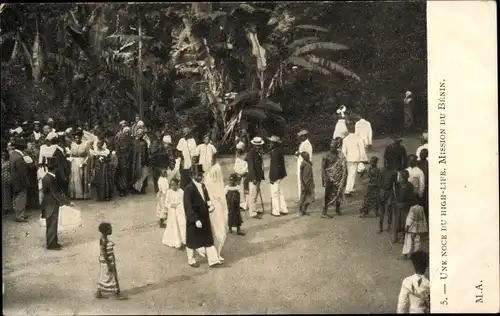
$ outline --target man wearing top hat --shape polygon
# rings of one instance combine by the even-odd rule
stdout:
[[[270,142],[271,147],[270,158],[270,162],[269,179],[271,187],[272,216],[288,215],[288,211],[282,187],[282,181],[287,175],[286,171],[285,164],[284,152],[282,147],[280,138],[274,135],[268,138]]]
[[[56,177],[57,161],[53,158],[47,158],[47,172],[42,179],[42,185],[43,197],[41,205],[42,218],[46,219],[46,247],[50,250],[57,250],[61,249],[61,245],[58,242],[58,226],[59,210],[60,206],[68,204],[72,205],[67,198],[60,187]]]
[[[15,222],[27,222],[27,216],[25,216],[25,212],[27,203],[27,194],[30,183],[28,165],[24,158],[24,154],[22,151],[26,146],[25,141],[19,137],[13,139],[12,145],[14,148],[10,155],[11,175],[11,182],[13,197],[13,206],[15,213]]]
[[[260,185],[262,180],[264,180],[263,161],[263,147],[264,141],[259,137],[255,137],[250,141],[251,145],[246,158],[248,165],[248,171],[247,178],[249,182],[249,193],[248,204],[249,216],[253,218],[260,218],[264,210],[257,211],[257,200],[260,190]]]
[[[312,159],[313,155],[313,148],[308,138],[308,131],[306,130],[301,130],[297,135],[300,141],[299,149],[295,152],[295,156],[297,157],[297,173],[298,193],[300,197],[301,187],[301,179],[300,174],[301,164],[303,160],[302,156],[301,155],[302,152],[306,152],[308,153],[310,158]]]
[[[191,179],[184,189],[183,201],[186,218],[186,248],[188,260],[188,264],[194,267],[200,267],[196,261],[195,256],[195,250],[207,257],[209,266],[212,267],[221,264],[217,251],[214,245],[214,240],[211,226],[210,213],[215,210],[214,206],[210,200],[208,192],[203,182],[204,175],[202,165],[196,164],[191,167],[192,175]]]

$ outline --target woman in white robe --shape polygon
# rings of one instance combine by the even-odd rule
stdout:
[[[210,217],[212,232],[214,239],[214,245],[217,251],[220,261],[224,260],[221,256],[221,251],[226,241],[228,230],[228,209],[226,200],[222,169],[219,163],[215,163],[205,174],[204,183],[206,187],[211,201],[213,202],[215,210],[210,213]]]
[[[347,128],[345,116],[345,112],[348,110],[346,108],[343,104],[337,111],[339,118],[336,124],[333,136],[333,140],[334,139],[338,137],[344,138],[345,136],[349,134]]]
[[[313,150],[312,145],[307,137],[308,137],[308,132],[305,130],[303,130],[297,134],[299,138],[301,141],[301,143],[298,150],[295,154],[297,158],[297,173],[298,193],[299,197],[301,193],[301,177],[300,173],[301,165],[303,159],[301,155],[302,152],[307,152],[311,158],[312,160],[313,154]]]
[[[183,247],[186,243],[186,220],[183,201],[183,197],[184,193],[182,189],[178,188],[179,182],[178,180],[172,180],[172,186],[167,191],[164,201],[168,213],[167,218],[168,218],[166,227],[163,236],[162,243],[167,246],[179,249]]]

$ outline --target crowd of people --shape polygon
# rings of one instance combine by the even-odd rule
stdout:
[[[119,132],[112,138],[99,135],[98,130],[88,131],[79,127],[72,127],[60,132],[55,130],[53,120],[49,119],[44,127],[36,120],[31,129],[27,122],[11,131],[11,137],[6,151],[2,151],[2,205],[4,212],[14,210],[16,222],[26,222],[25,208],[42,207],[42,215],[48,209],[57,209],[55,202],[47,206],[47,194],[54,191],[58,206],[68,202],[64,198],[109,200],[116,195],[145,194],[148,183],[148,177],[152,177],[156,194],[159,226],[164,229],[162,242],[167,246],[186,250],[188,265],[198,268],[197,255],[207,258],[209,266],[216,267],[224,262],[221,252],[227,235],[235,228],[237,235],[244,236],[242,212],[246,212],[249,218],[260,219],[265,215],[261,191],[263,182],[268,178],[271,195],[271,215],[277,217],[289,214],[282,181],[287,177],[284,153],[280,136],[252,137],[243,129],[236,138],[236,151],[233,168],[228,185],[224,184],[222,169],[216,158],[218,151],[208,135],[198,145],[189,127],[183,128],[181,137],[175,147],[168,133],[158,131],[152,135],[148,134],[144,123],[137,117],[131,127],[127,121],[120,122]],[[390,232],[392,243],[403,242],[402,259],[410,259],[418,265],[419,281],[422,277],[422,251],[428,238],[428,163],[427,133],[422,134],[422,144],[415,154],[408,155],[400,135],[395,134],[392,143],[385,149],[382,169],[376,156],[368,157],[372,143],[372,131],[370,122],[342,107],[337,112],[339,116],[329,150],[323,157],[321,163],[321,182],[325,192],[321,218],[334,218],[327,210],[333,205],[337,216],[341,214],[344,201],[356,192],[356,180],[366,178],[367,186],[359,217],[368,217],[371,211],[379,220],[379,233]],[[315,200],[315,183],[312,162],[313,146],[305,129],[296,134],[301,143],[296,153],[299,216],[309,215],[308,209]],[[98,228],[101,233],[101,278],[98,284],[97,298],[104,292],[112,292],[121,298],[114,265],[113,244],[108,238],[112,231],[110,223],[104,223]],[[47,224],[47,249],[58,249],[56,224]],[[269,173],[265,174],[263,164],[264,144],[268,145],[270,160]]]

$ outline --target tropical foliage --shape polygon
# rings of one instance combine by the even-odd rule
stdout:
[[[169,123],[175,128],[180,124],[209,125],[214,139],[222,143],[230,140],[236,126],[245,120],[251,127],[284,134],[284,123],[301,116],[337,107],[341,102],[360,109],[370,106],[383,122],[385,110],[404,90],[425,91],[425,4],[411,3],[392,5],[365,3],[356,4],[340,3],[214,3],[168,3],[124,4],[120,3],[78,4],[1,4],[0,29],[2,56],[2,119],[28,119],[27,114],[64,117],[70,120],[88,121],[93,124],[117,121],[125,117],[130,119],[138,111],[149,124]]]

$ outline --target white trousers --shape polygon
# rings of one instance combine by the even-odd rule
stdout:
[[[270,185],[271,189],[272,214],[275,215],[280,215],[280,213],[288,214],[288,211],[281,184],[282,184],[282,180],[277,180],[272,184]]]
[[[261,182],[258,182],[257,185],[256,185],[251,182],[250,181],[249,185],[248,208],[248,214],[251,218],[255,216],[259,213],[261,213],[265,210],[258,210],[257,204],[258,206],[259,191]]]
[[[347,162],[347,172],[348,170],[346,185],[345,193],[348,194],[354,191],[355,182],[357,173],[358,162]]]
[[[213,246],[209,247],[196,249],[199,254],[203,255],[201,256],[206,255],[208,262],[209,266],[220,263],[219,256],[218,256],[216,248]],[[186,247],[186,251],[188,259],[188,264],[195,264],[196,262],[194,249],[191,249]]]

